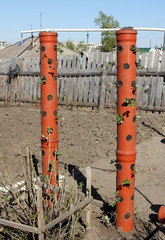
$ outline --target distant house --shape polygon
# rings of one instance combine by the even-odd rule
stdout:
[[[4,41],[0,40],[0,50],[5,48],[6,46],[7,48],[7,43]]]
[[[37,37],[30,37],[26,39],[24,39],[21,43],[21,41],[11,45],[1,50],[0,51],[0,59],[3,58],[12,58],[16,57],[31,58],[36,58],[40,56],[40,45],[39,38]],[[62,47],[61,46],[62,52],[62,56],[67,55],[76,55],[78,54],[69,49]],[[60,54],[59,52],[58,54]]]
[[[156,49],[161,50],[161,48],[151,48],[143,47],[145,48],[139,47],[141,48],[137,48],[141,51],[139,52],[148,52],[152,49]]]

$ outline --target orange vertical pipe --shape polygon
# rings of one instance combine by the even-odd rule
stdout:
[[[164,223],[165,223],[165,206],[161,206],[158,213],[158,218],[159,222]]]
[[[41,120],[42,136],[41,141],[42,151],[43,177],[48,176],[51,178],[50,181],[53,186],[58,185],[58,154],[57,156],[58,150],[58,133],[57,110],[57,37],[57,33],[47,32],[42,32],[39,34],[40,40],[40,50],[41,72]]]
[[[117,211],[116,228],[124,232],[133,231],[134,200],[134,193],[135,169],[136,150],[135,146],[136,138],[136,62],[136,38],[137,32],[130,27],[128,28],[123,28],[116,32],[117,40],[117,95],[118,99],[117,108],[117,133],[118,137],[117,144],[117,191],[118,195],[117,200]]]

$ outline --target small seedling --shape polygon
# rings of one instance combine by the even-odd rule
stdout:
[[[114,161],[113,158],[110,162],[110,164],[114,164],[115,163],[116,165],[117,160],[115,159]]]
[[[56,68],[54,68],[51,66],[48,67],[52,69],[52,70],[56,70]]]
[[[144,93],[148,93],[149,91],[149,89],[146,89],[145,88]]]
[[[110,226],[110,219],[107,214],[105,217],[106,224],[109,229]]]
[[[61,118],[63,122],[65,119],[62,115],[58,116],[56,119],[57,121],[60,117]]]
[[[110,87],[111,88],[115,88],[116,86],[116,84],[114,83],[110,83],[112,82],[108,83],[108,84]]]
[[[53,153],[54,156],[58,158],[58,157],[62,155],[62,153],[61,152],[57,152],[56,149]]]
[[[124,121],[124,119],[121,114],[117,113],[117,122],[118,124],[122,124]]]
[[[46,83],[46,77],[44,76],[40,76],[40,80],[39,84],[42,85]]]
[[[47,129],[47,133],[50,134],[53,132],[53,128],[49,127]]]
[[[135,106],[136,99],[132,98],[126,98],[124,101],[124,102],[126,105],[131,107],[134,108]]]
[[[122,187],[123,186],[129,187],[131,183],[131,180],[127,179],[124,179],[122,183]]]
[[[115,191],[117,192],[114,192],[115,197],[116,197],[114,201],[115,202],[113,202],[109,204],[112,208],[113,207],[118,203],[122,200],[121,199],[119,195],[119,191]]]
[[[136,117],[138,119],[140,119],[140,116],[137,112]]]
[[[42,138],[45,138],[43,139],[48,140],[48,138],[42,134]]]

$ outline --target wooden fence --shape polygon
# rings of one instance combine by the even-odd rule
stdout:
[[[116,93],[116,52],[112,52],[110,53],[93,53],[81,55],[66,56],[58,58],[58,100],[59,104],[79,106],[83,106],[98,107],[102,109],[106,107],[110,107],[115,105],[117,100]],[[39,58],[33,59],[14,58],[12,59],[0,59],[0,101],[19,102],[36,102],[41,98],[40,85],[40,62]],[[165,52],[156,51],[140,54],[138,51],[136,55],[137,75],[137,104],[140,108],[150,110],[165,111]]]

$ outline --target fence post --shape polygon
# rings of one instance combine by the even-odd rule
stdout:
[[[32,180],[32,168],[31,155],[29,147],[26,147],[26,151],[27,163],[28,177],[29,191],[30,199],[30,201],[33,193]]]
[[[86,194],[87,198],[90,198],[91,196],[91,167],[86,167]],[[91,215],[92,207],[91,203],[89,203],[86,208],[87,211],[86,216],[86,221],[88,225],[87,228],[89,231],[91,228]]]
[[[47,32],[42,32],[39,34],[40,40],[40,49],[41,71],[41,81],[40,79],[41,87],[41,116],[42,136],[41,140],[42,150],[43,172],[43,176],[49,175],[51,178],[51,185],[58,185],[58,125],[57,118],[58,120],[57,103],[57,37],[57,33]]]
[[[44,240],[44,233],[42,232],[43,230],[44,225],[43,224],[43,212],[42,197],[42,188],[38,188],[37,191],[37,207],[38,223],[38,227],[39,231],[38,238],[40,240]]]
[[[136,36],[137,32],[130,27],[128,28],[124,28],[116,32],[117,38],[117,95],[118,99],[117,110],[117,133],[118,137],[117,144],[117,205],[117,211],[116,228],[124,232],[133,231],[134,200],[134,191],[135,169],[136,150],[135,146],[136,140],[136,63],[135,65],[136,57]]]

